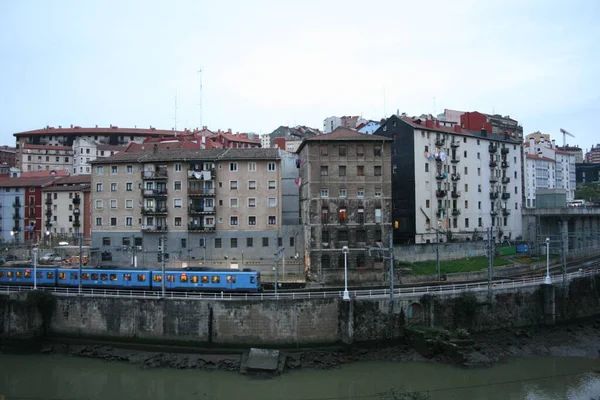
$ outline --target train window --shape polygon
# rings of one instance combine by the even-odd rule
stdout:
[[[99,276],[97,273],[92,273],[91,276],[91,280],[98,280]]]
[[[123,276],[124,281],[131,281],[131,274],[128,273],[124,274],[124,278]]]
[[[209,281],[209,277],[207,276],[202,276],[201,279],[201,283],[208,283]]]
[[[220,283],[220,277],[218,276],[212,276],[212,283],[216,283],[216,284]]]
[[[187,283],[188,281],[188,279],[187,274],[181,274],[180,278],[180,282],[183,283]]]
[[[59,280],[66,280],[67,275],[66,274],[65,272],[60,272],[58,275]]]
[[[110,280],[113,281],[117,281],[117,274],[110,274]]]
[[[47,272],[46,277],[48,279],[53,279],[54,277],[54,272]]]
[[[13,278],[13,271],[8,271],[7,273],[7,277],[9,278]]]
[[[26,270],[24,273],[24,278],[29,279],[31,278],[31,272],[30,270]]]
[[[5,272],[4,271],[0,271],[0,278],[5,278]]]
[[[159,275],[153,275],[153,281],[156,282],[162,282],[162,277]]]
[[[190,277],[190,281],[193,283],[198,283],[198,277],[197,275],[193,275]]]
[[[100,276],[102,281],[104,281],[108,280],[108,274],[101,274]]]
[[[167,282],[175,282],[175,276],[173,275],[167,275]]]
[[[227,276],[227,283],[236,283],[236,277],[234,276]]]
[[[22,277],[22,273],[21,271],[17,271],[16,274],[16,278],[20,278]]]
[[[250,283],[255,283],[255,277],[254,276],[250,276]]]
[[[70,279],[73,280],[78,280],[78,273],[71,273],[70,275]]]
[[[37,279],[42,279],[43,277],[43,273],[41,272],[37,272],[36,275]]]
[[[138,274],[137,277],[137,281],[140,282],[145,282],[146,280],[146,275],[142,274]]]
[[[88,273],[84,273],[81,276],[83,281],[84,280],[89,280],[90,278],[90,274]]]

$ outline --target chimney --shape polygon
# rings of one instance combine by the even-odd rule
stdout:
[[[461,133],[461,126],[459,125],[454,125],[454,132],[459,133]]]
[[[57,127],[60,129],[62,129],[62,126],[60,125]]]
[[[530,154],[534,154],[535,148],[535,138],[531,137],[529,141],[530,142],[529,151]]]
[[[556,148],[555,141],[555,139],[553,139],[552,142],[552,148]]]
[[[95,128],[98,128],[98,125],[95,125]]]
[[[481,132],[481,136],[483,137],[487,137],[487,131],[485,127],[482,127]]]
[[[231,128],[229,128],[227,132],[227,133],[231,134],[232,132]]]
[[[425,126],[429,128],[433,128],[433,121],[428,119],[425,122]]]
[[[437,127],[440,127],[440,121],[436,119],[435,122]]]
[[[72,125],[71,123],[70,128],[73,129],[73,124]]]

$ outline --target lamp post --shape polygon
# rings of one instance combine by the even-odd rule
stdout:
[[[82,244],[79,219],[80,215],[80,210],[77,206],[73,209],[74,221],[73,225],[75,229],[78,242],[79,251],[78,282],[78,293],[81,294],[82,292],[82,282],[81,278],[82,270]],[[76,206],[79,204],[75,202],[75,197],[73,201]]]
[[[344,255],[344,285],[343,300],[348,301],[350,300],[347,283],[347,258],[349,251],[349,250],[348,246],[343,246],[342,251]]]
[[[544,283],[547,284],[552,284],[550,273],[550,267],[549,248],[550,238],[546,238],[546,275]]]
[[[37,264],[38,252],[38,248],[36,247],[32,249],[33,255],[33,280],[34,284],[33,289],[36,290],[37,290]]]
[[[436,229],[436,264],[437,278],[438,282],[441,281],[441,270],[440,266],[439,249],[439,221],[438,224],[438,229]]]

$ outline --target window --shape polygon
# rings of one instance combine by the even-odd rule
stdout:
[[[132,226],[133,224],[133,218],[131,217],[126,217],[126,226]]]
[[[321,211],[321,223],[323,224],[327,224],[328,222],[329,216],[329,212],[328,208],[322,208]]]
[[[111,199],[110,202],[110,208],[113,209],[117,209],[117,200],[115,199]]]
[[[466,167],[464,167],[464,174],[467,175],[468,173],[468,168]]]
[[[103,187],[102,183],[97,183],[96,187],[96,191],[98,192],[102,192]]]
[[[330,256],[328,255],[322,255],[321,258],[321,264],[322,268],[329,268],[331,267],[331,263]]]
[[[426,163],[424,165],[425,170],[424,168],[425,172],[429,172],[429,165],[430,164]]]
[[[111,174],[118,174],[118,166],[111,166]]]
[[[276,216],[268,216],[268,225],[276,225]]]
[[[357,166],[357,176],[364,176],[364,166],[360,165],[361,166]]]
[[[251,190],[256,190],[257,186],[257,182],[254,180],[252,180],[248,182],[248,189]]]
[[[236,198],[230,198],[230,207],[233,208],[237,208],[238,206],[238,199]]]
[[[482,204],[480,200],[478,203],[478,209],[481,209],[481,204]]]
[[[356,148],[356,152],[357,156],[364,156],[364,145],[357,145]]]
[[[465,205],[465,209],[468,209],[468,200],[465,200],[465,204],[464,202]]]
[[[248,198],[248,207],[251,208],[255,208],[256,206],[256,198]]]
[[[374,193],[374,197],[381,197],[381,188],[375,188]]]
[[[230,165],[230,171],[233,171],[234,172],[238,170],[238,164],[235,162],[231,162]]]
[[[128,165],[127,164],[126,169],[127,174],[132,174],[133,172],[133,167],[132,165]]]
[[[257,225],[256,224],[256,216],[249,216],[248,219],[248,225],[253,226]]]
[[[264,247],[268,247],[269,245],[269,238],[267,237],[263,237],[262,240],[262,246]]]
[[[236,216],[231,216],[230,219],[230,225],[233,226],[237,226],[238,224],[238,217]]]
[[[103,246],[111,246],[111,239],[108,237],[103,237],[102,242]]]
[[[253,247],[253,238],[247,238],[246,241],[247,242],[246,245],[248,247]]]
[[[322,198],[327,198],[328,196],[328,189],[321,189],[320,193]]]
[[[322,232],[322,243],[329,243],[329,231],[325,230],[323,231]]]
[[[277,201],[276,203],[276,198],[272,197],[269,197],[268,200],[268,207],[276,207]]]
[[[233,248],[237,248],[238,246],[238,239],[236,238],[231,238],[230,241],[230,247]]]
[[[103,166],[97,166],[96,169],[96,175],[103,175]]]
[[[174,208],[182,208],[182,199],[176,199],[178,198],[174,199],[173,200]]]
[[[117,191],[117,183],[111,183],[110,190],[113,192]]]
[[[175,171],[178,172],[182,171],[182,164],[180,163],[175,163]]]
[[[344,145],[340,145],[338,148],[339,156],[346,156],[346,146]]]
[[[289,239],[289,247],[294,247],[295,245],[295,239],[292,235]]]
[[[271,162],[269,163],[268,164],[268,171],[272,171],[271,172],[276,170],[276,164]]]
[[[346,176],[346,166],[339,166],[339,175],[340,177],[345,176]]]
[[[323,176],[328,176],[328,166],[321,166],[320,169],[320,175]]]
[[[133,185],[133,183],[129,182],[127,183],[126,184],[126,191],[132,191]]]
[[[233,190],[237,190],[238,188],[238,182],[236,181],[230,181],[230,189]]]
[[[465,184],[464,187],[464,191],[467,192],[468,192],[468,184]]]
[[[340,208],[339,211],[339,223],[343,223],[342,224],[347,222],[347,209],[345,208]]]
[[[428,198],[426,201],[426,208],[430,208],[430,201]]]
[[[323,156],[328,156],[328,146],[326,145],[321,145],[320,148],[320,155]]]
[[[464,157],[467,158],[467,152],[465,149],[464,153]]]
[[[199,241],[199,247],[203,248],[204,246],[205,248],[205,240],[204,238],[200,238]]]
[[[222,248],[222,239],[220,238],[215,238],[215,248]]]
[[[469,228],[469,219],[467,218],[465,218],[465,228]]]
[[[268,183],[268,189],[276,189],[276,182],[273,180],[269,180]]]
[[[364,198],[365,193],[364,188],[358,188],[357,191],[357,198]]]
[[[382,215],[381,210],[380,208],[376,208],[375,211],[375,223],[381,223],[382,221]]]
[[[248,171],[251,172],[256,172],[257,168],[257,166],[256,162],[249,162],[248,165]]]
[[[377,156],[381,156],[382,152],[381,150],[381,146],[374,146],[373,150],[374,152],[374,156],[379,157]]]
[[[341,230],[339,231],[338,232],[338,240],[341,241],[348,241],[348,231],[346,230]]]
[[[110,220],[110,225],[113,226],[117,226],[117,221],[118,223],[117,217],[111,217]]]
[[[175,181],[174,184],[174,190],[177,191],[181,191],[182,189],[182,182],[180,181]]]
[[[103,207],[103,200],[96,200],[95,203],[95,208],[98,209],[102,209]]]
[[[180,217],[175,217],[174,220],[174,226],[178,227],[182,226],[182,218]]]
[[[344,188],[340,189],[339,190],[339,197],[342,198],[346,198],[347,196],[347,190]]]
[[[366,231],[361,229],[356,231],[356,241],[361,243],[365,243],[366,241]]]
[[[478,192],[481,193],[482,191],[481,184],[479,184],[478,187]]]
[[[377,176],[381,176],[382,174],[382,167],[380,166],[374,166],[374,175]]]
[[[480,176],[481,176],[481,168],[477,168],[477,175]]]
[[[102,226],[102,217],[96,217],[95,221],[95,225],[98,226]]]

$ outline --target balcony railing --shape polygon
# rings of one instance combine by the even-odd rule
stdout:
[[[502,214],[505,216],[509,216],[510,214],[510,212],[511,210],[507,208],[503,208],[502,210]]]
[[[207,181],[215,179],[215,171],[214,169],[208,170],[190,170],[192,169],[188,170],[188,178],[192,180],[200,180]]]
[[[456,148],[460,146],[460,141],[456,140],[452,140],[451,142],[451,146],[452,148]]]
[[[504,155],[508,154],[509,153],[509,149],[505,147],[501,148],[501,154]]]
[[[190,206],[188,209],[188,214],[208,214],[213,213],[215,212],[215,208],[214,206],[210,206],[196,207]]]
[[[437,147],[441,147],[445,145],[445,139],[443,138],[436,138],[435,142],[435,146]]]
[[[436,193],[436,197],[441,198],[445,197],[447,195],[447,191],[445,190],[437,190]]]
[[[188,230],[191,231],[204,231],[206,232],[215,231],[215,227],[214,225],[210,226],[207,226],[199,224],[194,224],[190,223],[189,225],[188,223]]]
[[[455,216],[459,216],[461,213],[460,209],[453,209],[452,211],[452,215]]]
[[[165,188],[163,189],[142,189],[142,195],[145,197],[163,197],[167,196],[167,189]]]
[[[488,147],[490,153],[496,153],[498,148],[496,145],[490,144]]]
[[[490,167],[493,168],[497,167],[497,162],[495,161],[490,161],[489,164]]]
[[[491,210],[490,214],[493,218],[494,217],[498,215],[498,212],[495,210]]]
[[[161,207],[147,208],[143,207],[141,211],[142,215],[153,215],[168,214],[168,210],[167,207]]]
[[[501,198],[504,200],[508,200],[510,197],[510,193],[506,192],[504,194],[503,192]]]
[[[498,182],[498,178],[497,177],[492,175],[493,176],[490,176],[489,182],[493,184],[494,184]]]
[[[460,173],[455,173],[451,174],[451,180],[453,181],[457,181],[461,179],[461,177]]]
[[[452,198],[457,198],[461,196],[461,192],[459,191],[452,191],[451,194]]]
[[[436,173],[436,179],[438,180],[442,180],[446,178],[446,173]]]
[[[452,156],[450,161],[453,163],[457,163],[460,162],[460,157],[461,159],[460,155],[455,155],[453,156]]]
[[[491,192],[489,193],[490,197],[490,200],[493,200],[498,199],[498,195],[499,196],[497,192]]]
[[[156,171],[142,171],[141,173],[142,179],[149,180],[164,180],[168,178],[168,175],[166,170],[158,170]]]
[[[510,181],[510,177],[502,177],[502,183],[504,184],[508,184]]]
[[[509,163],[507,161],[503,161],[501,164],[501,168],[503,168],[504,169],[509,167]]]
[[[214,196],[215,194],[215,190],[214,188],[208,189],[201,189],[203,188],[195,189],[189,188],[188,191],[188,195],[191,196]]]
[[[162,232],[167,231],[167,226],[166,224],[164,225],[142,225],[142,226],[141,230],[145,232]]]

